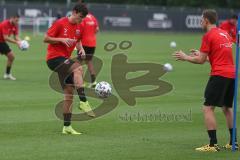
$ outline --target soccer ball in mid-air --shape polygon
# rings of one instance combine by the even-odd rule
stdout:
[[[171,64],[169,63],[167,63],[163,65],[163,70],[167,72],[169,72],[173,70],[173,68]]]
[[[176,48],[177,45],[175,41],[171,41],[173,42],[170,42],[170,47],[172,48]]]
[[[111,94],[111,89],[112,91],[111,87],[112,86],[108,83],[104,81],[97,83],[96,87],[95,88],[95,93],[96,93],[98,97],[102,98],[106,98],[110,96]]]
[[[28,41],[24,40],[22,40],[20,44],[20,49],[23,50],[27,50],[28,49],[30,45],[29,45]]]

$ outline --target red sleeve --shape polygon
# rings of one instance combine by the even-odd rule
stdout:
[[[205,34],[202,39],[201,47],[200,48],[200,52],[207,53],[207,54],[210,53],[210,44],[207,36]]]
[[[5,35],[9,35],[9,31],[8,28],[9,30],[8,24],[7,26],[5,22],[2,26],[2,34]]]
[[[57,22],[53,23],[53,25],[48,29],[47,34],[47,35],[51,37],[55,37],[59,34],[60,30],[60,24]]]

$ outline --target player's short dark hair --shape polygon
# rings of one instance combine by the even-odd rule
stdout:
[[[76,4],[73,8],[73,12],[74,11],[77,13],[83,13],[81,14],[85,17],[88,13],[88,10],[85,4],[81,3]]]
[[[238,15],[234,14],[231,16],[231,19],[236,19],[237,20],[238,19]]]
[[[208,19],[208,21],[212,24],[216,24],[218,19],[218,16],[216,10],[212,9],[208,9],[204,10],[202,14],[204,16],[202,17]]]

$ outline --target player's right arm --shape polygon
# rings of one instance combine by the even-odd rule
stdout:
[[[3,25],[1,29],[3,35],[4,41],[9,42],[14,44],[18,44],[16,45],[20,46],[20,41],[17,40],[9,37],[9,27],[7,25]]]
[[[173,57],[177,60],[186,61],[196,64],[203,64],[207,61],[208,57],[208,52],[209,54],[210,48],[209,41],[207,36],[203,36],[200,51],[192,49],[190,55],[185,54],[184,52],[180,50],[181,51],[176,51],[173,55]]]
[[[69,47],[73,46],[76,41],[75,39],[66,38],[52,37],[46,34],[44,38],[44,42],[46,43],[53,44],[61,43],[64,44]]]
[[[195,49],[192,49],[190,50],[191,54],[190,52],[189,56],[194,57],[195,56],[199,56],[200,55],[200,51]],[[209,62],[209,57],[207,57],[206,61]]]
[[[9,42],[14,44],[18,44],[16,45],[20,46],[20,41],[17,39],[10,38],[8,34],[8,26],[3,26],[2,31],[3,36],[4,40],[4,41]]]
[[[19,45],[20,43],[20,41],[10,38],[8,35],[3,35],[4,40],[8,42],[13,43]]]
[[[207,60],[208,55],[205,53],[201,53],[203,52],[198,51],[195,56],[185,54],[185,53],[180,50],[181,51],[176,51],[174,55],[173,53],[173,57],[177,60],[186,61],[196,64],[204,64]]]
[[[76,41],[75,39],[65,38],[58,37],[61,31],[62,25],[57,22],[55,22],[48,30],[46,34],[45,33],[44,42],[47,43],[52,44],[56,44],[61,43],[67,46],[68,47],[69,47],[73,46]]]

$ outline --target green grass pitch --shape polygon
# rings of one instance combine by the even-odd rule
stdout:
[[[120,102],[117,108],[111,112],[94,120],[82,122],[73,122],[73,127],[77,130],[83,132],[83,135],[77,136],[66,136],[61,134],[62,122],[57,119],[54,113],[54,105],[62,99],[62,95],[50,89],[48,83],[48,79],[50,72],[46,64],[45,59],[46,45],[42,43],[43,36],[31,36],[31,48],[25,52],[18,50],[15,46],[11,46],[16,55],[16,60],[13,69],[13,75],[17,77],[17,81],[7,81],[0,77],[0,145],[0,160],[7,160],[77,160],[81,159],[96,160],[177,160],[210,160],[214,159],[221,160],[236,160],[240,157],[239,152],[233,153],[229,151],[222,151],[218,153],[199,153],[194,151],[194,148],[208,143],[208,139],[206,130],[204,126],[201,108],[203,100],[203,92],[208,79],[209,69],[209,64],[199,65],[194,65],[187,63],[176,62],[171,56],[174,50],[168,46],[172,40],[177,42],[177,49],[181,49],[187,51],[192,48],[199,48],[202,34],[178,33],[126,33],[104,32],[99,34],[98,39],[98,46],[95,55],[103,60],[104,65],[98,77],[98,81],[104,80],[111,83],[111,62],[112,56],[121,53],[126,53],[130,62],[138,63],[147,62],[164,64],[165,63],[170,63],[175,67],[173,71],[166,74],[162,79],[169,82],[174,85],[174,90],[167,94],[162,96],[149,98],[137,98],[137,106],[131,107],[129,106],[119,98]],[[191,110],[191,121],[154,121],[144,122],[124,120],[121,117],[127,114],[131,115],[139,113],[143,113],[148,114],[162,112],[160,113],[190,114]],[[224,145],[228,140],[228,133],[222,112],[217,108],[216,112],[218,123],[218,140],[220,145]],[[132,48],[124,51],[117,49],[111,53],[104,51],[104,45],[110,41],[119,43],[123,40],[129,40],[133,42]],[[2,78],[5,68],[5,57],[0,56],[0,75]],[[99,102],[90,98],[91,105],[95,105]],[[112,93],[117,94],[114,88]],[[79,112],[75,108],[74,112]],[[24,33],[23,37],[28,34]]]

